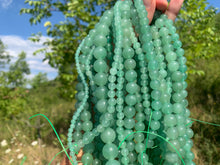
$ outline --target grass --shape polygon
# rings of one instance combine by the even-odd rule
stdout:
[[[59,94],[59,84],[56,82],[49,82],[48,84],[44,85],[37,89],[30,90],[28,94],[28,109],[12,120],[4,121],[0,121],[0,130],[1,134],[0,138],[0,142],[6,138],[8,145],[0,148],[0,164],[9,164],[9,162],[13,160],[12,164],[16,165],[21,163],[21,162],[25,155],[27,158],[25,161],[24,165],[35,164],[43,165],[48,164],[53,157],[62,149],[52,129],[47,121],[42,117],[38,117],[28,120],[29,117],[38,113],[45,114],[50,119],[61,138],[64,144],[66,144],[66,137],[70,122],[74,109],[74,101],[68,101],[62,98]],[[198,67],[205,67],[206,74],[204,77],[190,76],[190,84],[188,91],[189,108],[191,112],[191,118],[213,123],[220,124],[220,76],[215,74],[220,72],[219,59],[214,59],[210,61],[198,61]],[[198,122],[194,122],[192,128],[194,131],[194,135],[193,139],[194,143],[193,150],[195,157],[194,161],[198,165],[220,165],[220,127],[218,127]],[[60,164],[63,154],[62,154],[56,158],[53,163],[55,165]],[[31,144],[37,140],[38,144],[34,146]],[[18,159],[18,154],[23,154],[22,158]],[[5,151],[10,148],[12,150],[8,153],[5,153]]]

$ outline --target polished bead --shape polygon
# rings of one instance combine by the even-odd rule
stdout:
[[[107,143],[109,144],[105,144],[102,150],[103,155],[106,159],[111,160],[115,159],[117,157],[118,153],[118,149],[116,145],[112,143]]]
[[[172,127],[176,125],[177,121],[175,115],[169,114],[167,115],[165,115],[164,118],[164,124],[167,126]]]
[[[132,70],[133,69],[136,67],[136,64],[135,60],[131,59],[127,59],[124,64],[126,69],[128,70]]]
[[[94,70],[97,72],[102,72],[106,71],[107,67],[107,65],[105,61],[103,60],[96,60],[94,63]]]
[[[116,138],[116,134],[114,130],[111,128],[106,128],[105,131],[104,130],[101,134],[101,138],[104,143],[110,143],[114,142],[115,138]]]
[[[125,75],[126,80],[130,82],[135,80],[137,77],[137,75],[136,71],[132,70],[130,70],[126,72]]]
[[[139,88],[137,84],[133,82],[131,82],[126,85],[126,89],[128,93],[133,94],[137,92]]]
[[[135,95],[129,94],[125,97],[125,103],[126,101],[127,105],[130,105],[131,106],[136,104],[137,100]]]
[[[135,107],[130,106],[126,106],[124,109],[124,113],[126,117],[130,118],[134,116],[136,112],[134,108]]]
[[[102,113],[106,112],[108,103],[107,100],[103,99],[100,100],[96,103],[96,107],[98,111]]]
[[[99,73],[96,74],[94,78],[95,83],[98,85],[102,86],[106,84],[108,79],[107,80],[107,75],[104,73],[99,72]]]
[[[82,159],[82,163],[85,164],[92,164],[93,160],[93,158],[91,154],[89,153],[85,153],[84,155],[83,153]]]

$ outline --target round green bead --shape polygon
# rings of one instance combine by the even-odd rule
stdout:
[[[93,160],[93,158],[91,154],[89,153],[84,153],[82,157],[82,163],[84,164],[88,164],[88,165],[92,164]]]
[[[97,72],[105,72],[108,66],[107,65],[105,61],[103,60],[96,60],[94,63],[94,70]]]
[[[107,44],[107,40],[105,36],[106,35],[100,34],[98,34],[94,39],[93,41],[96,46],[105,46]]]
[[[115,140],[116,136],[116,135],[115,131],[111,128],[107,127],[109,128],[105,129],[106,130],[101,133],[101,138],[104,143],[111,143]]]
[[[97,73],[94,78],[94,82],[98,85],[102,86],[106,84],[108,80],[107,78],[107,74],[103,73],[99,72],[101,73]]]
[[[106,159],[111,160],[115,159],[117,157],[118,153],[118,149],[116,145],[112,143],[108,143],[110,144],[105,144],[102,150],[103,155]]]
[[[107,56],[107,52],[105,48],[100,46],[99,46],[95,48],[93,53],[96,59],[103,59]]]

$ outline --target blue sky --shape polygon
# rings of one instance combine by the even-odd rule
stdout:
[[[24,0],[0,0],[0,38],[3,42],[3,43],[7,45],[7,51],[13,56],[15,61],[17,56],[21,51],[25,51],[27,54],[27,61],[31,70],[31,75],[28,76],[28,78],[32,78],[39,72],[47,73],[49,79],[54,79],[57,75],[57,69],[52,68],[48,65],[47,61],[42,62],[43,56],[42,54],[37,56],[32,55],[34,51],[42,47],[42,43],[35,44],[28,40],[31,34],[41,31],[43,35],[42,42],[49,38],[46,35],[46,28],[44,27],[45,19],[41,24],[37,25],[30,25],[29,20],[29,15],[20,15],[19,12],[21,8],[28,7],[24,4]],[[220,9],[220,0],[208,0],[209,4],[213,6]],[[50,21],[53,23],[65,20],[60,14],[56,14],[54,18]]]

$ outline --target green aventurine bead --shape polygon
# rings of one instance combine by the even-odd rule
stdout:
[[[106,35],[100,34],[99,34],[95,36],[93,42],[94,40],[94,44],[97,46],[105,46],[107,44],[107,40],[105,36]]]
[[[135,60],[131,59],[127,59],[124,64],[126,69],[129,70],[134,69],[136,67],[136,63]]]
[[[107,78],[107,74],[103,73],[97,73],[94,78],[94,82],[98,85],[102,86],[106,84],[108,80]]]
[[[111,143],[107,144],[105,144],[102,150],[102,153],[105,158],[109,160],[112,160],[116,158],[118,154],[118,148],[115,144]]]
[[[102,113],[106,112],[108,103],[107,100],[103,99],[100,100],[96,103],[96,107],[98,111]]]
[[[104,143],[111,143],[115,140],[116,136],[116,135],[115,131],[111,128],[106,128],[108,129],[104,129],[106,130],[101,133],[101,138]]]
[[[137,75],[136,71],[132,70],[130,70],[126,72],[125,75],[126,80],[130,82],[136,80],[137,76]]]
[[[107,161],[106,165],[120,165],[119,161],[115,160],[111,160]]]
[[[89,153],[84,153],[82,157],[82,163],[85,164],[89,165],[92,164],[93,160],[93,158],[91,154]]]
[[[95,48],[93,53],[96,59],[103,59],[107,56],[107,52],[105,48],[100,46]]]
[[[136,104],[137,100],[135,95],[128,94],[125,98],[125,103],[126,101],[127,105],[130,105],[131,106]]]
[[[102,72],[106,71],[107,67],[108,67],[105,61],[103,60],[96,60],[94,63],[94,70],[97,72]]]
[[[101,87],[96,88],[94,95],[95,93],[95,97],[97,97],[99,99],[103,99],[107,97],[107,91],[108,91],[106,87],[105,86],[101,86]]]
[[[90,121],[85,121],[84,123],[83,121],[82,129],[85,131],[90,131],[92,128],[93,127],[93,123]]]
[[[139,87],[136,83],[132,82],[130,84],[129,82],[126,86],[126,89],[128,93],[133,94],[137,92],[139,88]]]

